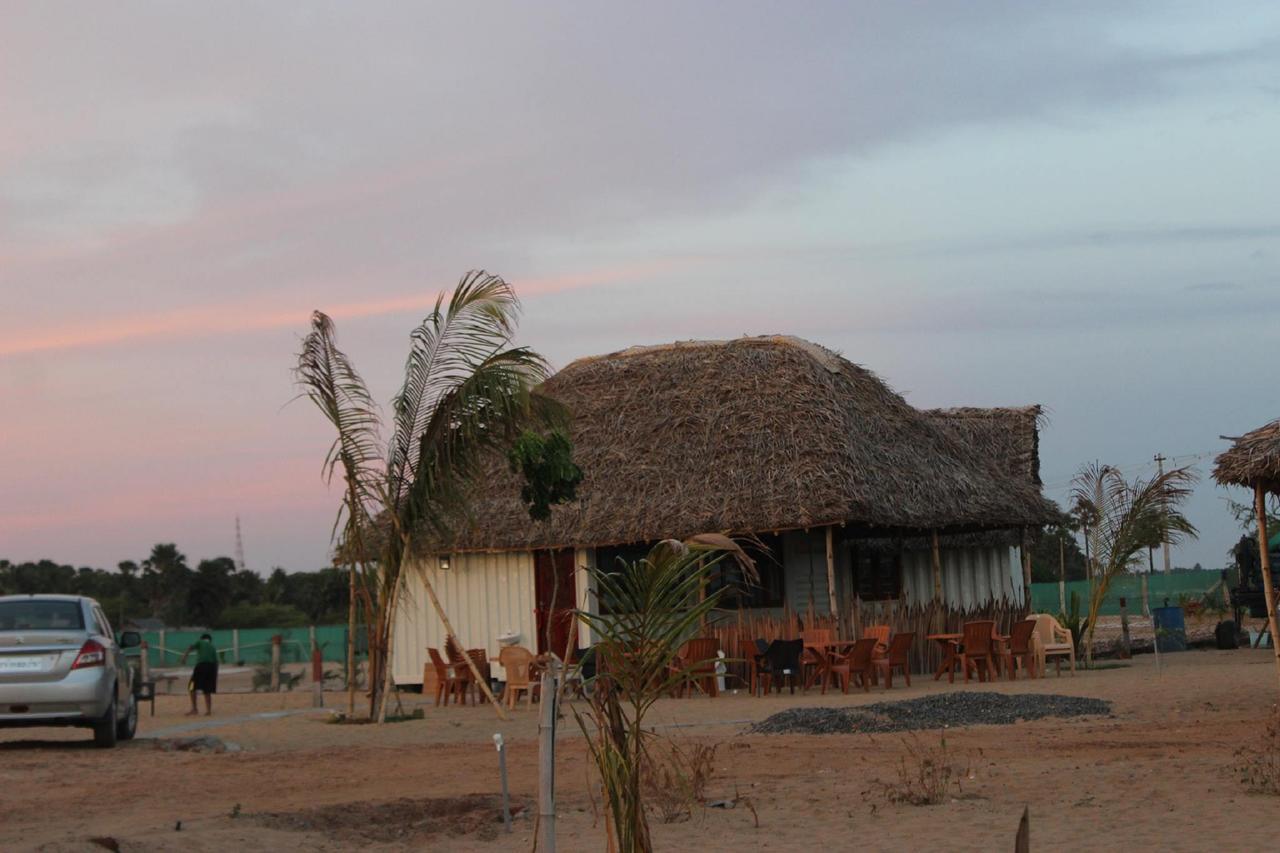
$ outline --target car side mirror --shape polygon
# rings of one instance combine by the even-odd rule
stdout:
[[[130,648],[139,647],[142,642],[142,638],[139,632],[133,631],[123,631],[120,636],[119,644],[121,648]]]

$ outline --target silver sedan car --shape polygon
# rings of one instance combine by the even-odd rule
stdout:
[[[59,595],[0,596],[0,727],[76,726],[92,728],[96,745],[109,748],[135,735],[138,719],[134,670],[129,665],[122,649],[139,645],[142,638],[135,632],[124,632],[118,645],[102,608],[89,597]]]

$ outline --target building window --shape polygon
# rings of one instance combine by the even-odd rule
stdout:
[[[859,546],[854,543],[851,548],[852,592],[862,600],[895,600],[900,597],[902,571],[900,553],[896,550],[891,551]]]

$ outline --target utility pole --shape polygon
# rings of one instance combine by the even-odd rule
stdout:
[[[1163,562],[1163,569],[1166,579],[1170,573],[1170,550],[1167,533],[1162,536]],[[1158,466],[1159,475],[1163,477],[1163,463],[1166,459],[1162,454],[1158,453],[1153,457]]]
[[[235,557],[236,567],[238,571],[244,571],[246,567],[241,532],[240,517],[237,515],[235,519]]]

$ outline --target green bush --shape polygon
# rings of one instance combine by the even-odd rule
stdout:
[[[277,627],[285,628],[306,626],[308,622],[306,615],[294,606],[265,603],[259,604],[241,603],[228,607],[221,612],[216,627],[223,628],[239,628],[243,629]]]

